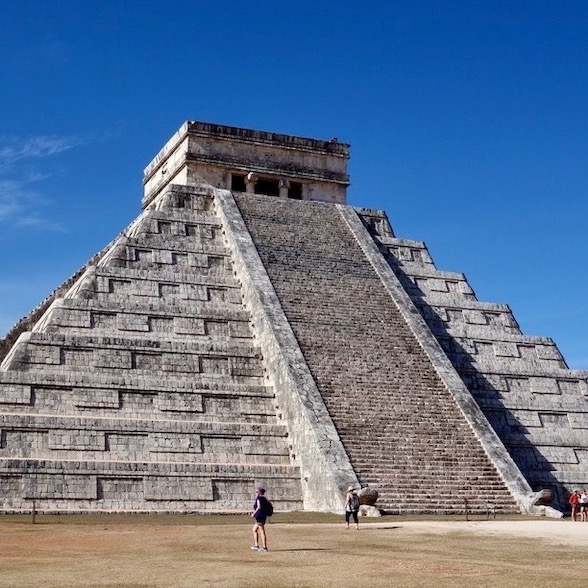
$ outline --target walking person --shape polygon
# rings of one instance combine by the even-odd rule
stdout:
[[[358,512],[360,504],[359,500],[359,496],[357,495],[355,486],[349,486],[348,491],[346,495],[345,506],[345,528],[349,530],[350,519],[352,516],[355,524],[356,530],[359,530]]]
[[[255,519],[255,523],[253,527],[253,536],[254,544],[250,549],[261,552],[267,552],[267,538],[265,528],[267,518],[273,514],[273,508],[268,500],[265,496],[265,489],[259,486],[256,490],[256,496],[251,517]]]

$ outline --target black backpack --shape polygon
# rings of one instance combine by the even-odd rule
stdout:
[[[267,498],[263,497],[264,499],[262,507],[267,517],[271,517],[274,513],[274,509],[272,504]]]

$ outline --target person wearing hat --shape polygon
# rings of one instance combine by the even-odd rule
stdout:
[[[345,506],[345,528],[349,529],[350,518],[353,517],[354,522],[357,530],[359,530],[358,513],[360,504],[359,501],[359,497],[356,492],[356,487],[352,485],[348,487],[348,490],[346,495]]]

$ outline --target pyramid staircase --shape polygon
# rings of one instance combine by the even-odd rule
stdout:
[[[483,510],[488,501],[505,511],[519,510],[516,501],[462,412],[359,245],[341,213],[342,207],[314,202],[292,202],[236,193],[238,206],[352,464],[360,483],[377,487],[380,494],[379,506],[389,512],[438,512],[449,513],[463,511],[465,499],[472,510]]]

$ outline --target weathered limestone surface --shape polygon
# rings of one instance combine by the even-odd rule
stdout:
[[[396,238],[384,213],[360,209],[359,213],[388,262],[494,429],[534,490],[550,489],[556,497],[555,505],[566,510],[567,494],[575,487],[588,486],[588,372],[569,369],[552,339],[523,335],[508,305],[480,302],[463,274],[437,270],[424,242]]]
[[[87,266],[68,292],[53,297],[32,330],[24,331],[4,359],[0,373],[0,477],[3,511],[35,508],[48,511],[194,511],[247,509],[256,483],[269,486],[277,510],[302,507],[300,472],[290,448],[286,426],[278,421],[274,390],[265,383],[262,356],[253,339],[250,313],[243,307],[240,284],[233,275],[230,249],[226,247],[210,190],[206,188],[168,189],[95,263]]]
[[[301,468],[304,505],[306,509],[338,512],[341,508],[341,498],[350,484],[358,485],[358,480],[294,334],[233,197],[230,192],[217,190],[218,211],[225,221],[227,240],[234,250],[235,269],[243,284],[244,301],[252,311],[252,318],[259,343],[263,351],[268,377],[272,381],[282,417],[288,426],[289,434]]]

